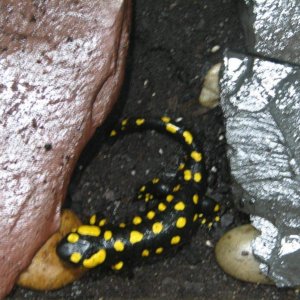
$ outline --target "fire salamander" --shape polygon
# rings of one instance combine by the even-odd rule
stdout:
[[[139,215],[135,215],[128,223],[112,224],[100,214],[92,215],[87,225],[83,225],[67,235],[58,245],[57,252],[60,258],[73,264],[87,268],[93,268],[100,265],[121,271],[125,264],[142,260],[165,253],[168,249],[173,248],[188,242],[191,236],[196,230],[199,224],[205,224],[211,227],[213,223],[220,221],[220,207],[218,203],[211,199],[204,196],[206,185],[206,178],[201,147],[191,132],[171,121],[167,116],[157,120],[150,120],[142,118],[126,118],[109,134],[113,138],[123,134],[122,133],[149,129],[169,134],[174,137],[185,146],[187,155],[184,161],[179,165],[177,173],[171,179],[155,178],[140,188],[137,198],[142,199],[151,204],[151,208]]]

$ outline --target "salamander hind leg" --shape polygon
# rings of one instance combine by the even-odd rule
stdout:
[[[167,178],[161,178],[155,177],[150,181],[143,185],[139,188],[136,197],[136,199],[140,200],[144,200],[146,203],[152,200],[155,200],[159,198],[162,198],[171,193],[177,184],[174,181],[174,175],[171,180]]]
[[[221,209],[220,204],[213,199],[207,196],[204,196],[199,202],[198,210],[199,214],[199,218],[200,224],[205,225],[209,228],[212,228],[213,225],[220,222],[221,220]]]

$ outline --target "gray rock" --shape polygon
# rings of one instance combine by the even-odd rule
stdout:
[[[260,266],[262,271],[273,279],[278,286],[295,286],[300,284],[300,193],[299,189],[300,175],[300,67],[282,64],[244,55],[228,52],[224,59],[224,68],[220,83],[221,87],[221,103],[226,120],[226,134],[228,145],[228,152],[234,184],[234,194],[236,198],[236,204],[244,211],[252,215],[253,225],[263,233],[253,244],[254,253],[262,262]]]
[[[256,52],[262,55],[271,57],[296,63],[300,63],[300,0],[283,0],[279,1],[269,0],[243,0],[241,6],[241,15],[242,21],[245,31],[248,49],[251,52]]]

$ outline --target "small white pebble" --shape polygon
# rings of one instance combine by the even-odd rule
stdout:
[[[151,170],[147,169],[146,168],[145,175],[147,175],[151,172],[149,171]]]
[[[146,87],[148,85],[149,81],[147,78],[144,82],[144,87]]]
[[[135,176],[136,174],[136,170],[132,170],[131,173],[132,176]]]
[[[222,141],[224,139],[224,135],[220,135],[218,139],[220,140],[218,141]]]
[[[162,148],[161,147],[158,151],[161,156],[164,152]]]
[[[220,46],[218,45],[216,45],[211,48],[211,53],[214,53],[220,50]]]
[[[206,239],[205,245],[208,247],[213,248],[214,246],[212,242],[213,241],[207,240]]]
[[[184,119],[182,117],[178,117],[178,119],[177,117],[175,121],[178,122],[180,122]]]
[[[217,168],[214,166],[211,168],[211,172],[216,173],[217,172]]]
[[[155,91],[153,94],[152,92],[152,97],[155,97],[156,95]]]

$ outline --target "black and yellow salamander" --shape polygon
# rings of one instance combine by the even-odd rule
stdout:
[[[60,258],[73,264],[90,268],[101,266],[110,267],[115,270],[121,270],[127,263],[140,261],[152,256],[158,256],[173,248],[188,242],[200,224],[206,224],[209,228],[216,222],[220,222],[220,205],[210,198],[205,197],[206,179],[203,157],[200,145],[190,131],[174,123],[167,117],[155,120],[150,120],[143,118],[129,118],[122,120],[115,129],[111,131],[110,136],[114,138],[128,132],[143,130],[154,130],[159,132],[166,133],[175,138],[184,145],[186,152],[184,162],[180,163],[177,173],[172,179],[154,178],[148,183],[141,187],[137,197],[151,203],[151,207],[142,214],[133,216],[129,222],[117,224],[112,224],[100,214],[92,215],[87,225],[83,225],[67,235],[58,245],[57,252]]]

